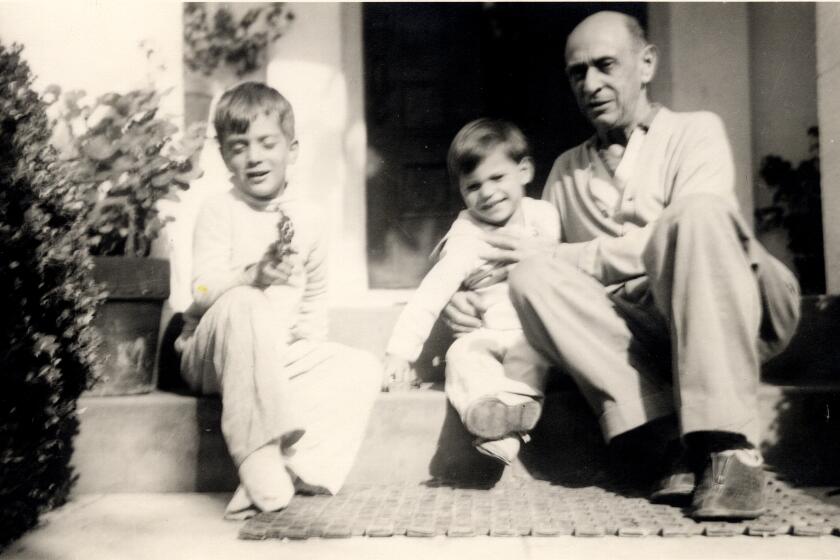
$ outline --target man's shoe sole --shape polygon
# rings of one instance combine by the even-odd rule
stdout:
[[[690,504],[694,489],[694,485],[688,486],[657,490],[650,495],[649,499],[652,503],[661,504],[686,506]]]
[[[758,510],[739,511],[724,509],[699,509],[691,512],[690,515],[693,519],[700,520],[748,520],[757,518],[766,512],[766,507]]]
[[[490,397],[476,403],[469,409],[465,423],[466,429],[476,436],[488,439],[499,439],[511,433],[525,432],[529,431],[536,425],[541,413],[541,407],[539,403],[532,400],[512,405],[507,404],[495,397]]]

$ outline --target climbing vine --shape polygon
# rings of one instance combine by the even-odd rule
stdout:
[[[229,7],[202,2],[189,2],[184,4],[184,63],[190,70],[209,76],[222,65],[232,68],[239,78],[258,69],[265,64],[267,47],[284,34],[294,19],[294,15],[284,3],[267,3],[249,9],[239,17]]]

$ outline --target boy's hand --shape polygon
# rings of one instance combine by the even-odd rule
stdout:
[[[455,338],[462,336],[469,333],[482,326],[481,316],[485,310],[481,296],[474,292],[470,291],[459,291],[453,295],[450,301],[443,310],[443,320],[452,331]]]
[[[254,279],[253,284],[257,287],[264,289],[272,285],[286,285],[294,270],[295,264],[295,259],[288,256],[279,262],[270,253],[266,253],[258,263],[253,268]]]
[[[384,373],[382,383],[382,391],[394,391],[407,390],[418,386],[418,381],[415,370],[407,360],[390,354],[386,354],[384,362]]]

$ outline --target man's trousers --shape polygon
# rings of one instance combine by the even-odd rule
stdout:
[[[759,445],[758,392],[760,362],[780,352],[792,337],[799,318],[799,288],[794,276],[756,241],[747,225],[725,200],[712,195],[691,195],[667,207],[654,226],[642,257],[646,274],[617,286],[603,286],[598,280],[559,258],[532,258],[517,265],[509,277],[511,296],[529,342],[574,379],[598,417],[606,440],[655,419],[676,413],[682,434],[698,431],[715,430],[742,433],[752,444]]]

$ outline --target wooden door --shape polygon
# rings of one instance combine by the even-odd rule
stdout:
[[[461,126],[482,115],[509,119],[519,125],[530,140],[538,174],[528,193],[538,197],[553,160],[566,149],[585,139],[592,131],[579,113],[565,79],[563,53],[566,34],[585,16],[602,9],[622,10],[637,16],[644,24],[645,4],[543,3],[368,3],[363,6],[366,114],[368,133],[367,223],[369,284],[373,288],[416,288],[429,266],[428,255],[464,204],[447,176],[445,161],[450,140]]]

